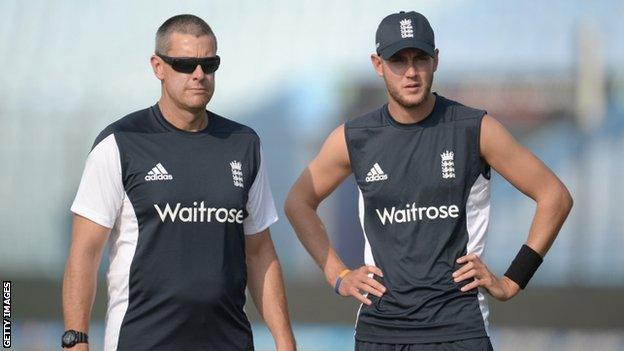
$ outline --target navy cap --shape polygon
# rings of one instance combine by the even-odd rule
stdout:
[[[388,59],[397,52],[406,48],[415,48],[423,51],[433,57],[435,48],[434,34],[433,30],[428,21],[422,14],[413,11],[407,12],[403,11],[386,16],[380,23],[376,32],[376,53],[384,59]]]

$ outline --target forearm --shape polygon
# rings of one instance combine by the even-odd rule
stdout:
[[[552,245],[571,209],[572,205],[572,199],[566,188],[562,184],[557,189],[537,200],[537,206],[527,240],[527,245],[544,257]]]
[[[91,310],[95,297],[97,281],[97,270],[100,260],[84,254],[74,253],[70,255],[67,263],[63,281],[63,289],[62,293],[64,322],[66,330],[70,329],[84,332],[88,332],[90,319]]]
[[[274,250],[272,246],[262,252],[254,255],[248,255],[247,259],[248,271],[248,287],[258,311],[266,323],[274,338],[278,350],[294,350],[295,346],[295,342],[290,323],[281,267]]]
[[[323,272],[329,285],[333,285],[341,271],[346,268],[342,261],[331,245],[325,228],[316,211],[316,207],[293,198],[289,198],[285,207],[285,212],[300,241],[316,262]]]
[[[572,206],[572,199],[564,185],[558,182],[557,186],[551,187],[551,191],[541,193],[539,198],[536,199],[537,204],[535,213],[529,234],[526,244],[531,249],[522,248],[512,262],[505,275],[501,277],[500,282],[502,285],[504,293],[500,293],[494,292],[494,295],[501,300],[505,301],[516,295],[520,289],[524,289],[535,272],[541,263],[543,258],[549,250],[569,213]],[[488,289],[492,293],[495,289]]]

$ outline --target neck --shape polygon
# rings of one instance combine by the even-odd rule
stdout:
[[[436,98],[433,93],[429,93],[421,103],[413,107],[404,107],[391,97],[389,97],[388,108],[390,113],[395,120],[401,123],[408,124],[420,122],[425,119],[432,111],[434,107]]]
[[[191,110],[193,111],[181,108],[168,99],[161,97],[158,104],[164,118],[175,127],[184,131],[195,132],[202,130],[207,126],[208,122],[207,114],[205,109]]]

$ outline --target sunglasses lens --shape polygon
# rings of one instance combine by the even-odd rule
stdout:
[[[210,62],[212,63],[207,63],[201,64],[201,67],[203,71],[205,74],[209,74],[213,73],[218,69],[219,65],[219,63],[217,62]]]
[[[194,72],[197,66],[197,63],[193,61],[185,61],[179,60],[181,61],[177,61],[172,64],[172,68],[176,71],[182,73],[186,73],[188,74]]]

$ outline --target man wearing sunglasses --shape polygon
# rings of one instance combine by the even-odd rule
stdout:
[[[300,176],[288,195],[284,209],[301,241],[322,269],[328,282],[339,296],[352,296],[362,303],[357,315],[355,337],[356,351],[448,351],[457,350],[486,351],[492,349],[488,333],[488,310],[483,291],[502,301],[512,298],[526,285],[555,239],[572,206],[572,200],[566,188],[551,170],[512,137],[502,125],[484,111],[468,107],[432,92],[433,76],[438,67],[439,53],[435,46],[433,30],[425,16],[415,12],[400,12],[385,17],[378,26],[376,37],[376,52],[370,56],[376,74],[385,81],[388,103],[364,115],[346,122],[331,133],[317,156]],[[494,276],[481,259],[487,234],[490,204],[489,200],[490,166],[536,202],[537,208],[527,240],[503,277]],[[315,209],[350,174],[354,175],[359,191],[359,216],[365,240],[364,256],[366,265],[349,271],[332,247]]]
[[[66,331],[62,339],[62,347],[74,350],[87,350],[90,313],[95,294],[97,270],[105,243],[109,241],[108,302],[105,336],[105,350],[253,350],[252,333],[244,310],[246,286],[273,335],[277,350],[295,350],[295,344],[289,321],[280,265],[271,240],[269,226],[277,220],[258,135],[250,128],[205,110],[214,90],[215,72],[220,64],[215,36],[209,26],[197,16],[181,15],[168,19],[157,31],[155,54],[150,58],[154,73],[161,83],[161,98],[154,106],[131,114],[110,125],[98,136],[88,157],[79,188],[71,209],[74,214],[72,241],[63,284],[63,308]]]

